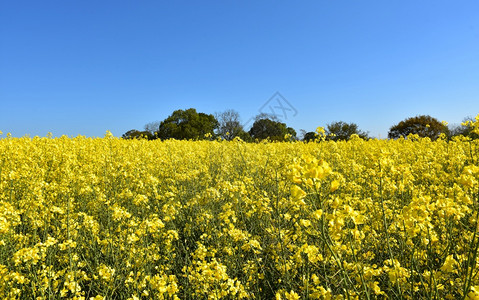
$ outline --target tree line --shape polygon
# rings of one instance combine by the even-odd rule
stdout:
[[[296,140],[309,141],[318,139],[318,132],[307,132],[301,129],[301,137],[297,137],[297,131],[278,120],[276,116],[262,113],[255,117],[252,127],[247,131],[243,128],[238,111],[230,110],[213,114],[198,112],[193,108],[184,110],[175,110],[172,114],[162,121],[152,122],[145,125],[143,130],[131,129],[121,136],[125,139],[146,139],[150,140],[159,139],[199,140],[206,139],[213,139],[232,140],[238,137],[244,141],[250,142],[268,139],[272,141],[285,141]],[[461,125],[448,125],[428,115],[421,115],[408,118],[394,125],[389,129],[388,138],[395,139],[402,137],[406,138],[410,134],[416,134],[421,137],[428,137],[435,141],[442,133],[448,138],[461,135],[475,139],[479,136],[472,132],[472,127],[466,125],[473,119],[467,117]],[[323,139],[336,141],[349,139],[353,134],[363,139],[369,139],[369,133],[360,130],[357,124],[337,121],[326,125],[323,134]]]

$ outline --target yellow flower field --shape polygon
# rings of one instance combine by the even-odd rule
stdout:
[[[346,142],[245,143],[241,141],[169,141],[123,140],[107,135],[103,138],[15,138],[7,137],[0,139],[0,298],[7,299],[379,299],[479,299],[479,203],[479,140],[461,139],[432,141],[411,136],[407,139],[366,141],[354,137]]]

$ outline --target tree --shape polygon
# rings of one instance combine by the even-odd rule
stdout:
[[[306,142],[313,141],[317,139],[317,134],[314,132],[306,132],[304,135],[302,140]]]
[[[277,115],[266,113],[263,112],[255,116],[255,121],[257,121],[263,119],[268,119],[276,122],[280,122],[279,117],[278,119]]]
[[[260,118],[255,121],[249,132],[252,138],[256,139],[261,140],[268,138],[272,140],[280,141],[284,141],[287,134],[291,135],[291,137],[296,138],[296,133],[294,129],[290,127],[287,127],[285,123],[283,123],[266,118]]]
[[[132,129],[123,134],[122,137],[124,139],[145,139],[152,140],[154,136],[153,134],[152,134],[148,131],[141,131],[134,129]]]
[[[159,129],[159,127],[161,123],[160,121],[153,121],[155,122],[151,122],[144,125],[144,130],[150,132],[153,136]]]
[[[226,140],[231,140],[237,137],[241,137],[241,136],[245,137],[245,133],[241,124],[239,114],[237,111],[231,109],[225,111],[221,113],[216,113],[216,119],[218,120],[218,124],[217,135]]]
[[[428,115],[419,115],[421,116],[411,117],[406,119],[391,127],[388,134],[388,137],[394,139],[401,137],[406,137],[410,134],[416,134],[421,137],[428,137],[434,140],[438,138],[441,133],[446,133],[447,127],[436,119]]]
[[[368,133],[363,131],[359,130],[358,125],[354,123],[348,123],[341,121],[337,121],[326,125],[326,129],[327,139],[335,141],[342,140],[348,140],[351,136],[351,135],[355,134],[364,139],[368,139]]]
[[[297,140],[297,134],[294,128],[290,127],[287,127],[287,133],[290,137],[290,139]]]
[[[176,110],[170,116],[160,123],[160,124],[157,136],[162,139],[204,139],[207,134],[214,137],[214,131],[218,126],[218,122],[214,116],[210,114],[199,113],[193,108],[185,110]]]
[[[456,124],[449,125],[447,128],[448,133],[448,137],[450,138],[461,135],[473,139],[477,139],[479,138],[479,134],[475,133],[474,130],[472,123],[477,121],[474,118],[469,116],[469,117],[464,118],[462,123],[460,125]]]
[[[460,124],[449,124],[447,127],[447,134],[449,138],[453,138],[452,137],[461,135],[464,136],[468,136],[469,132],[468,131],[469,128]]]

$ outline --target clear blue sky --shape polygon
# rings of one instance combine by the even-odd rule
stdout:
[[[16,1],[0,0],[0,130],[18,137],[27,134],[44,136],[51,131],[55,136],[70,135],[103,136],[107,129],[119,136],[130,129],[142,129],[146,123],[164,119],[175,110],[193,107],[202,112],[212,113],[229,109],[238,110],[244,122],[254,116],[275,92],[279,92],[297,112],[294,116],[291,109],[283,120],[292,128],[310,131],[334,121],[354,122],[373,136],[385,137],[390,126],[410,116],[425,114],[454,123],[479,113],[479,1],[383,1],[256,1],[243,0],[199,1],[112,1],[68,0]]]

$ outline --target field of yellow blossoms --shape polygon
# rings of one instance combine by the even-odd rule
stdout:
[[[241,141],[169,141],[124,140],[107,135],[103,138],[4,137],[0,139],[0,299],[385,299],[479,299],[479,203],[479,141],[462,138],[430,140],[411,136],[407,139],[365,141],[356,137],[342,142],[245,143]],[[479,122],[469,124],[478,130]]]

